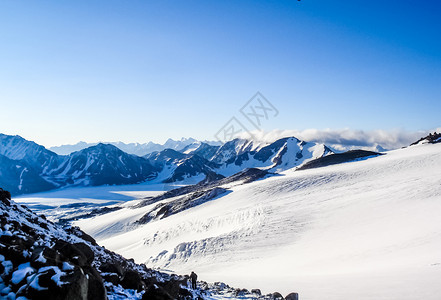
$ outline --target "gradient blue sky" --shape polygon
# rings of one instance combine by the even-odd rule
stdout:
[[[380,129],[427,130],[441,126],[441,3],[437,1],[326,1],[322,0],[284,1],[111,1],[19,1],[5,0],[0,2],[0,98],[2,114],[0,133],[18,134],[47,146],[85,141],[164,142],[168,138],[192,137],[209,140],[233,116],[240,116],[238,109],[259,90],[280,110],[279,115],[265,123],[263,129],[346,128],[368,130]]]

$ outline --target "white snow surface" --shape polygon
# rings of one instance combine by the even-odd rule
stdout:
[[[164,184],[156,184],[142,183],[144,184],[112,186],[80,187],[71,187],[45,192],[23,195],[13,199],[18,203],[23,204],[40,213],[44,213],[49,219],[55,221],[63,217],[86,213],[98,207],[117,205],[123,205],[125,202],[144,197],[152,197],[160,194],[168,190],[181,186],[182,183]]]
[[[382,156],[354,162],[303,171],[288,170],[274,177],[231,188],[232,192],[167,218],[136,227],[132,223],[152,207],[133,209],[128,207],[112,213],[76,222],[82,229],[97,238],[98,243],[129,258],[149,266],[171,270],[179,274],[187,274],[194,270],[201,280],[225,282],[235,287],[260,288],[265,293],[277,291],[285,295],[291,292],[298,292],[302,300],[341,299],[379,300],[384,299],[441,299],[441,144],[425,144],[388,152]]]

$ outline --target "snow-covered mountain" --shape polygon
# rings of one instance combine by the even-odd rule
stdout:
[[[92,186],[107,184],[109,185],[130,184],[142,182],[155,177],[158,170],[150,164],[148,160],[134,155],[127,154],[115,146],[107,144],[100,144],[75,152],[66,157],[59,167],[50,172],[50,178],[56,182],[62,184],[66,182],[70,184]]]
[[[55,153],[46,149],[46,148],[31,141],[26,140],[19,136],[12,136],[0,134],[0,154],[12,160],[19,161],[34,169],[36,172],[44,174],[58,166],[61,160],[61,158]]]
[[[441,292],[441,255],[441,224],[438,219],[441,214],[441,144],[428,144],[424,143],[379,155],[366,152],[352,152],[345,155],[327,156],[305,170],[287,170],[275,175],[268,174],[259,180],[242,184],[239,176],[232,180],[222,179],[214,186],[186,187],[168,192],[161,196],[126,203],[117,211],[75,222],[108,248],[134,258],[138,262],[178,272],[196,271],[200,276],[209,280],[220,279],[244,286],[261,286],[263,292],[278,290],[285,294],[295,287],[303,299],[316,300],[327,299],[331,300],[350,299],[370,300],[379,298],[409,300],[420,299],[437,300]],[[292,139],[288,139],[270,147],[262,153],[262,159],[278,158],[282,151],[298,153],[297,149],[312,149]],[[251,152],[232,149],[246,149],[249,145],[237,141],[228,145],[231,156],[218,156],[224,164],[230,159],[235,162],[242,154]],[[274,162],[276,168],[285,162],[283,155]]]
[[[151,153],[145,157],[156,167],[161,170],[158,176],[159,180],[166,183],[180,181],[193,177],[197,177],[201,180],[213,173],[217,165],[195,154],[188,154],[170,149],[166,149],[160,152]]]
[[[49,171],[57,167],[62,159],[56,154],[33,142],[26,140],[19,136],[12,136],[0,134],[0,183],[4,188],[9,190],[13,194],[29,193],[48,190],[55,188],[55,185],[45,180],[44,177]]]
[[[31,193],[49,190],[53,189],[57,186],[45,180],[39,172],[23,161],[19,161],[10,159],[4,155],[0,155],[0,184],[14,195],[26,193]]]
[[[299,166],[308,161],[328,155],[333,152],[329,148],[322,144],[304,142],[293,137],[280,139],[272,143],[262,143],[241,139],[236,139],[219,146],[197,141],[193,139],[183,139],[179,141],[168,140],[163,146],[172,147],[150,153],[142,157],[126,153],[116,146],[102,143],[62,156],[48,150],[41,146],[17,136],[8,136],[2,135],[0,141],[0,156],[5,156],[4,163],[0,168],[8,176],[0,179],[0,183],[10,190],[15,195],[25,193],[42,191],[58,187],[77,185],[85,186],[131,184],[146,181],[154,183],[165,183],[186,181],[193,184],[203,180],[208,181],[230,176],[249,168],[262,168],[274,172],[278,172]]]
[[[202,143],[192,138],[183,138],[179,140],[168,139],[164,144],[160,144],[152,142],[144,143],[134,143],[112,142],[104,142],[104,144],[110,144],[115,146],[127,153],[132,154],[139,156],[143,156],[153,152],[157,152],[161,151],[165,149],[171,149],[179,151],[191,145],[198,145]],[[77,144],[69,145],[53,146],[48,149],[60,155],[68,155],[74,152],[79,151],[96,145],[100,143],[94,143],[78,142]],[[218,145],[221,143],[214,141],[205,141],[203,142],[212,145]]]
[[[248,168],[264,168],[274,172],[278,172],[298,166],[310,160],[334,153],[329,148],[322,144],[312,143],[301,141],[294,137],[280,139],[270,144],[264,144],[242,139],[237,139],[227,142],[218,149],[212,158],[211,161],[219,165],[216,171],[223,176],[229,176]]]

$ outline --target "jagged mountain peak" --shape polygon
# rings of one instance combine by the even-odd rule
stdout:
[[[13,135],[15,136],[10,135],[0,134],[0,154],[14,160],[20,160],[24,159],[28,155],[32,154],[34,155],[42,153],[42,154],[50,156],[55,156],[55,153],[47,149],[43,146],[36,143],[32,141],[27,140],[22,137],[18,135]]]
[[[128,154],[126,153],[117,147],[111,144],[99,142],[97,145],[91,146],[82,150],[76,152],[82,153],[95,152],[102,153],[113,152],[117,152],[123,154]]]

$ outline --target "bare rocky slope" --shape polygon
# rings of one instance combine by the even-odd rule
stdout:
[[[261,295],[258,289],[250,291],[243,289],[235,289],[223,283],[209,284],[200,280],[197,289],[191,289],[186,276],[165,273],[150,269],[144,265],[135,264],[133,260],[125,258],[98,245],[95,240],[78,228],[67,225],[62,227],[49,221],[42,215],[38,216],[26,207],[15,203],[8,192],[0,188],[0,298],[21,300],[30,299],[87,299],[91,300],[108,299],[220,299],[224,298],[259,299],[283,299],[279,293]],[[287,296],[286,299],[297,299],[294,293]]]

